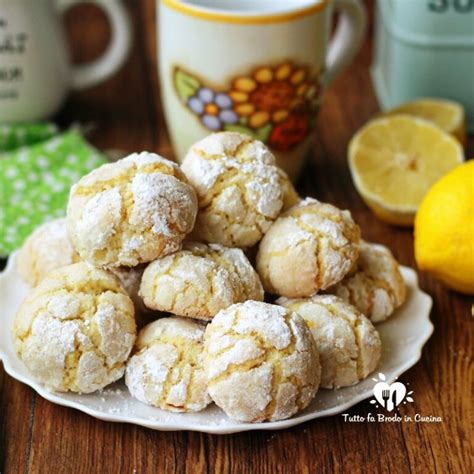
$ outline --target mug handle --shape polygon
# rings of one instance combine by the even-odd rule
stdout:
[[[111,25],[111,41],[103,55],[90,63],[72,67],[72,89],[79,90],[93,86],[107,79],[115,73],[123,64],[127,58],[131,48],[132,38],[132,28],[128,12],[121,2],[121,0],[95,0],[93,4],[102,9]],[[80,3],[88,3],[87,0],[56,0],[56,4],[60,13],[63,13],[73,6]]]
[[[326,71],[325,86],[329,85],[334,79],[338,75],[348,66],[360,48],[365,34],[367,23],[367,17],[365,7],[357,0],[334,0],[334,6],[335,10],[340,12],[340,16],[336,30],[332,39],[330,42],[326,58]]]

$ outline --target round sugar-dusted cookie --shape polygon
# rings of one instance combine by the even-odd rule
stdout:
[[[319,387],[320,371],[319,357],[315,342],[307,325],[299,315],[283,307],[255,301],[249,301],[233,305],[219,312],[207,327],[205,334],[205,356],[204,361],[209,393],[214,402],[231,418],[245,422],[261,422],[265,420],[273,421],[288,418],[306,407],[314,397]]]
[[[209,320],[219,311],[233,304],[251,299],[262,301],[264,294],[260,279],[241,249],[229,248],[216,244],[186,243],[183,250],[155,261],[148,265],[143,275],[140,290],[140,294],[148,308],[172,313],[177,315]]]
[[[211,402],[208,394],[202,364],[204,325],[191,319],[176,317],[166,317],[149,324],[141,330],[138,336],[133,355],[128,362],[126,372],[126,383],[131,394],[142,402],[166,410],[178,412],[201,411]]]
[[[66,225],[66,220],[62,218],[45,223],[38,227],[34,231],[25,241],[18,255],[18,271],[23,279],[31,286],[35,286],[47,275],[53,270],[78,262],[80,260],[79,256],[74,249],[68,235]]]
[[[193,227],[197,210],[197,199],[194,191],[177,165],[153,153],[144,153],[133,154],[119,161],[103,165],[84,177],[72,187],[68,204],[67,219],[69,234],[74,246],[82,259],[95,265],[111,267],[124,266],[133,267],[173,252],[179,249],[182,241]]]
[[[316,342],[319,353],[321,366],[321,388],[339,388],[355,384],[365,378],[377,367],[381,354],[381,341],[378,333],[370,321],[354,307],[336,296],[330,295],[315,295],[308,298],[293,299],[279,298],[276,303],[300,314],[308,325]]]
[[[199,203],[199,211],[193,235],[194,240],[218,243],[231,247],[247,248],[257,243],[282,210],[284,204],[291,205],[299,198],[285,173],[276,166],[274,156],[264,144],[245,135],[234,132],[222,132],[210,135],[192,146],[181,165],[183,171],[196,190]]]
[[[393,314],[395,310],[402,305],[406,298],[406,287],[400,272],[399,265],[388,248],[362,241],[360,245],[360,254],[356,266],[356,271],[347,276],[340,282],[326,290],[327,293],[335,294],[353,305],[373,322],[377,323],[385,320]]]
[[[360,230],[353,220],[349,211],[343,211],[329,204],[323,203],[311,198],[307,198],[281,215],[272,225],[261,241],[257,256],[257,270],[260,276],[265,290],[271,293],[289,297],[309,296],[338,282],[349,272],[357,259],[359,252]]]
[[[132,349],[136,336],[136,328],[133,304],[117,278],[109,272],[96,268],[86,262],[81,262],[54,270],[37,286],[21,305],[14,320],[12,329],[14,346],[20,358],[30,371],[33,377],[50,389],[57,391],[69,391],[81,393],[89,393],[104,387],[122,377],[126,362]]]

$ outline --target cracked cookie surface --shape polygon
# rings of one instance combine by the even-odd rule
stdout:
[[[395,310],[402,305],[406,298],[406,287],[400,272],[399,265],[388,248],[375,244],[362,241],[360,245],[360,254],[356,266],[356,272],[345,277],[342,281],[327,289],[327,293],[337,295],[357,308],[373,322],[377,323],[385,320],[392,315]]]
[[[18,271],[22,278],[31,286],[36,286],[47,275],[52,271],[58,268],[78,262],[80,260],[79,256],[73,247],[68,235],[66,225],[66,220],[63,218],[48,222],[36,228],[30,236],[25,241],[18,255]]]
[[[210,135],[192,146],[181,165],[182,170],[196,190],[199,203],[199,210],[195,228],[192,235],[195,240],[221,244],[231,247],[250,248],[259,241],[270,225],[277,217],[284,205],[289,206],[297,202],[299,198],[286,174],[276,166],[274,156],[263,143],[236,132],[222,132]]]
[[[148,308],[168,312],[177,315],[209,320],[219,311],[233,304],[251,299],[262,301],[264,295],[260,279],[241,249],[229,248],[216,244],[186,243],[181,251],[157,260],[148,265],[143,275],[140,290],[140,294]]]
[[[178,250],[183,239],[193,228],[197,211],[197,199],[194,190],[188,183],[184,175],[176,164],[156,154],[144,152],[133,154],[114,163],[105,164],[88,174],[72,187],[67,210],[67,223],[70,237],[81,258],[97,266],[125,266],[134,267],[141,263],[145,263]]]
[[[205,355],[204,362],[209,394],[216,404],[231,418],[245,422],[261,422],[267,420],[273,421],[288,418],[306,407],[314,397],[319,387],[320,371],[319,357],[315,342],[307,325],[299,315],[283,307],[255,301],[246,301],[232,306],[219,312],[207,327],[204,335]]]
[[[81,262],[52,271],[22,303],[15,317],[12,329],[14,346],[20,358],[31,372],[34,378],[52,390],[89,393],[104,387],[122,377],[128,357],[135,341],[136,329],[133,304],[116,277],[108,272],[96,268],[85,262]]]
[[[160,319],[148,325],[139,332],[133,355],[128,362],[126,372],[126,384],[131,394],[142,402],[169,411],[180,412],[199,411],[205,408],[211,401],[208,394],[202,364],[204,325],[194,320],[174,316]]]
[[[316,342],[319,353],[321,366],[321,387],[331,389],[353,385],[364,379],[377,367],[381,354],[381,342],[378,333],[370,321],[354,307],[336,296],[330,295],[315,295],[309,298],[291,299],[280,297],[276,303],[300,314],[308,325]]]
[[[311,198],[307,198],[281,215],[272,225],[262,240],[257,255],[257,270],[260,276],[265,290],[271,293],[289,297],[298,297],[309,296],[338,282],[348,273],[356,261],[359,253],[360,230],[353,220],[349,211],[343,211],[329,204],[323,203]]]

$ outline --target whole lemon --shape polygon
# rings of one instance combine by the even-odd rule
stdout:
[[[467,294],[474,294],[474,159],[457,167],[443,177],[432,186],[422,201],[415,218],[415,257],[419,268],[435,276],[451,288]]]

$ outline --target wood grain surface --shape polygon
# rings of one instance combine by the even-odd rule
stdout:
[[[219,436],[188,432],[158,432],[136,426],[103,422],[71,409],[54,405],[38,396],[29,388],[5,374],[0,363],[0,473],[168,473],[233,472],[237,473],[318,472],[413,472],[472,473],[472,320],[469,309],[472,299],[448,291],[427,275],[420,274],[420,286],[434,298],[434,305],[431,316],[436,331],[425,347],[420,362],[400,378],[414,393],[415,403],[401,407],[401,413],[441,416],[444,421],[436,423],[347,423],[339,416],[312,421],[291,429],[278,432],[258,432]],[[135,42],[132,56],[122,71],[105,84],[82,93],[72,95],[58,118],[60,124],[79,122],[91,125],[90,141],[102,149],[118,149],[126,152],[152,150],[168,156],[172,154],[161,113],[157,75],[154,0],[136,0],[127,2],[135,26]],[[346,150],[349,139],[360,126],[378,110],[369,75],[372,30],[355,62],[329,89],[317,121],[313,150],[298,187],[303,195],[310,195],[350,210],[362,228],[364,238],[388,245],[403,264],[414,267],[412,231],[390,227],[377,220],[361,201],[352,184],[346,162]],[[76,63],[98,55],[109,38],[108,25],[94,6],[79,6],[66,18]],[[349,410],[350,414],[367,415],[373,408],[366,400]],[[468,157],[473,155],[473,141],[471,137]],[[368,5],[372,16],[372,2]]]

